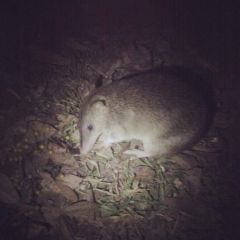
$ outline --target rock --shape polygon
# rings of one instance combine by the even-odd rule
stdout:
[[[51,159],[54,164],[59,165],[64,164],[73,165],[75,161],[74,157],[70,154],[68,153],[52,153],[49,158]]]
[[[60,175],[57,180],[57,182],[58,182],[73,189],[77,191],[80,189],[80,185],[83,180],[82,178],[74,175],[68,174],[67,175],[63,176],[65,175]]]
[[[98,204],[94,203],[90,203],[86,201],[82,201],[71,205],[71,206],[66,207],[65,210],[68,215],[72,217],[74,217],[80,220],[94,220],[100,216],[100,209]]]
[[[56,182],[56,184],[59,189],[61,194],[67,199],[68,203],[73,203],[78,201],[78,197],[76,193],[69,187],[59,182]]]

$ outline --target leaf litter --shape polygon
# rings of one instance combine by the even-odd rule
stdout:
[[[195,206],[199,204],[199,199],[205,197],[204,192],[215,200],[217,193],[209,193],[208,189],[219,180],[209,180],[209,173],[204,169],[212,169],[218,172],[217,158],[222,145],[221,135],[218,131],[213,129],[209,137],[204,139],[191,151],[174,156],[169,159],[154,159],[146,158],[138,159],[132,156],[124,156],[122,152],[137,145],[143,147],[140,142],[134,140],[129,143],[114,144],[111,148],[94,150],[87,157],[83,158],[79,155],[79,146],[80,138],[78,128],[78,115],[85,98],[94,88],[94,83],[88,79],[88,74],[97,78],[107,69],[106,75],[108,77],[121,67],[125,68],[127,74],[147,63],[139,63],[135,67],[132,58],[136,61],[139,54],[135,50],[130,53],[134,56],[129,57],[127,51],[118,59],[107,52],[109,59],[101,69],[101,58],[105,58],[102,52],[96,53],[100,61],[94,61],[91,57],[91,50],[86,46],[74,40],[78,45],[78,52],[87,52],[86,63],[76,64],[71,65],[69,58],[65,58],[58,54],[33,48],[33,59],[40,59],[43,70],[51,62],[52,74],[47,71],[41,73],[49,81],[45,88],[39,86],[39,94],[29,94],[21,104],[24,108],[28,102],[32,106],[31,114],[16,119],[15,123],[8,127],[2,140],[0,184],[0,203],[9,205],[4,217],[6,223],[12,226],[16,224],[20,225],[21,219],[31,218],[30,224],[23,226],[30,230],[23,234],[26,239],[44,238],[50,239],[62,235],[62,239],[92,239],[114,239],[118,237],[125,239],[175,239],[204,239],[190,234],[191,231],[201,232],[210,226],[210,232],[218,231],[216,226],[221,226],[221,216],[216,215],[215,209],[207,210],[213,216],[219,216],[219,222],[213,217],[204,222],[204,211],[198,211]],[[161,56],[167,58],[170,64],[176,62],[171,62],[172,54],[168,46],[165,53],[161,52]],[[87,65],[93,69],[97,67],[97,71],[92,74]],[[209,151],[215,160],[209,161]],[[207,190],[202,187],[203,181],[207,187]],[[33,63],[32,72],[37,67]],[[112,48],[116,51],[117,42]],[[15,214],[12,213],[12,208],[16,208]],[[28,209],[25,213],[22,209]],[[105,83],[110,80],[104,79]],[[30,87],[29,93],[33,92]]]

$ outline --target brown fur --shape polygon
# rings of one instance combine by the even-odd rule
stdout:
[[[196,82],[194,84],[194,79],[190,80],[169,71],[158,70],[160,71],[150,71],[123,78],[99,89],[91,95],[84,105],[82,112],[82,123],[88,121],[93,123],[97,120],[101,129],[96,136],[101,136],[105,147],[109,144],[109,139],[111,139],[110,143],[122,140],[128,141],[132,138],[137,138],[143,141],[146,152],[146,156],[152,156],[170,154],[179,151],[196,142],[200,139],[207,129],[212,115],[209,105],[209,100]],[[92,111],[93,105],[98,102],[99,107]],[[84,131],[80,129],[83,139],[87,139],[84,135]],[[107,115],[102,118],[102,114]],[[102,120],[101,124],[98,118]],[[145,156],[141,154],[137,156]]]

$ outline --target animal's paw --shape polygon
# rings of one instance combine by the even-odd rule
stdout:
[[[136,149],[130,149],[132,150],[127,150],[122,153],[129,155],[134,155],[139,158],[149,157],[149,153],[146,152],[142,150]]]

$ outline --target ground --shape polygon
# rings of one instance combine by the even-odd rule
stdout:
[[[12,33],[11,26],[5,26],[6,33],[1,45],[2,51],[0,73],[2,77],[0,119],[1,134],[0,171],[0,208],[1,212],[0,225],[1,239],[135,239],[188,239],[195,240],[220,239],[224,240],[237,239],[237,230],[235,226],[238,216],[239,202],[238,169],[239,165],[237,143],[239,139],[238,130],[239,109],[238,94],[239,89],[236,79],[234,51],[230,47],[221,52],[218,47],[223,42],[230,45],[232,39],[227,30],[215,31],[227,37],[220,41],[214,34],[207,40],[200,41],[202,35],[190,30],[193,25],[187,23],[185,14],[179,24],[173,24],[177,18],[167,18],[167,23],[154,25],[149,18],[141,21],[141,15],[136,23],[129,17],[118,23],[109,24],[111,4],[95,5],[87,2],[81,5],[81,17],[76,13],[79,6],[61,1],[61,4],[38,4],[38,12],[29,2],[29,9],[20,4],[16,6],[20,13],[19,33]],[[90,92],[99,85],[109,83],[129,74],[160,66],[181,66],[190,68],[211,81],[213,86],[217,109],[214,121],[207,135],[194,147],[169,158],[139,159],[122,155],[123,151],[136,142],[116,144],[109,148],[94,151],[84,158],[79,155],[79,144],[78,115],[84,101]],[[73,19],[77,19],[81,24],[79,28],[68,27],[74,25]],[[30,18],[33,22],[28,32],[26,26]],[[153,14],[154,10],[147,5],[146,12]],[[9,4],[6,9],[14,11]],[[39,13],[45,13],[45,17],[41,18]],[[119,4],[119,9],[124,10],[123,5]],[[17,38],[20,42],[12,40],[13,36]],[[169,14],[163,13],[163,19]],[[182,26],[186,26],[187,30],[183,30]]]

